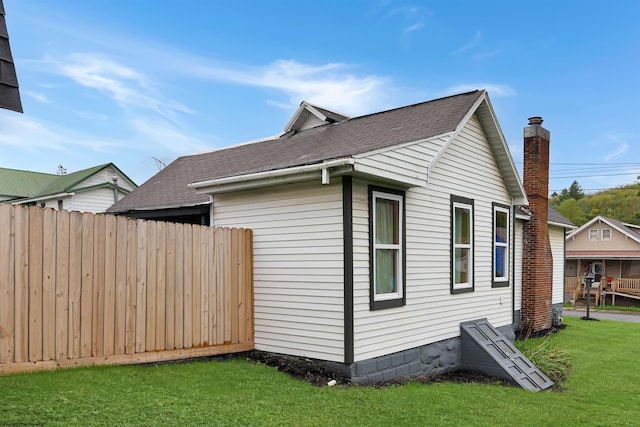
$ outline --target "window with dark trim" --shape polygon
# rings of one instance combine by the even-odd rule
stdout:
[[[451,198],[451,293],[473,292],[474,288],[474,200],[452,195]]]
[[[405,240],[406,236],[405,221],[405,193],[402,191],[369,186],[370,283],[370,310],[375,310],[402,306],[406,303],[405,293],[406,289],[405,278]]]
[[[510,261],[509,263],[510,241],[510,208],[507,206],[493,203],[493,230],[492,279],[492,287],[508,287],[509,283]]]

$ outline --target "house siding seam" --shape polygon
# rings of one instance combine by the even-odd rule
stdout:
[[[492,224],[494,202],[510,206],[512,200],[479,121],[474,115],[443,153],[437,165],[429,172],[429,186],[411,188],[406,191],[406,225],[407,229],[406,250],[406,306],[374,311],[369,310],[369,254],[367,185],[385,185],[354,179],[353,197],[354,215],[354,355],[356,362],[456,337],[460,335],[459,324],[464,321],[486,317],[497,327],[513,324],[513,295],[511,287],[491,288]],[[450,194],[474,199],[475,209],[476,275],[474,292],[455,295],[450,294]],[[412,146],[413,150],[427,152],[434,149],[428,142]],[[472,177],[460,171],[474,171]]]
[[[318,180],[261,189],[214,195],[211,225],[249,228],[253,229],[254,262],[255,349],[340,362],[345,361],[344,286],[343,184],[341,179],[332,179],[331,185],[322,185]]]

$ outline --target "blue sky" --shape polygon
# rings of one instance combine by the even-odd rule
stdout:
[[[530,116],[542,116],[551,134],[551,191],[568,187],[575,178],[587,192],[636,182],[640,165],[640,1],[541,0],[536,2],[510,1],[335,1],[315,2],[273,1],[57,0],[4,0],[7,24],[21,92],[24,114],[0,109],[0,167],[55,173],[60,163],[70,172],[112,161],[140,185],[159,170],[155,159],[168,163],[180,156],[279,134],[302,100],[353,116],[419,102],[472,89],[487,89],[519,170],[522,162],[522,130]]]

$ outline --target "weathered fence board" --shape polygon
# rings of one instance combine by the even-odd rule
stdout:
[[[253,348],[253,306],[252,239],[250,230],[213,228],[195,225],[165,223],[131,219],[109,215],[73,212],[0,204],[0,374],[24,371],[101,364],[119,364],[142,363],[244,351]]]

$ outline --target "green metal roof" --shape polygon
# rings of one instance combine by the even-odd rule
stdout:
[[[40,190],[40,192],[30,197],[38,197],[60,193],[71,192],[75,186],[79,184],[93,175],[99,172],[103,169],[111,165],[111,163],[95,166],[84,170],[62,175],[56,175],[56,179],[51,182]]]
[[[62,175],[50,174],[10,169],[0,168],[0,195],[10,196],[12,200],[19,199],[28,199],[63,193],[69,193],[74,191],[77,186],[95,174],[110,166],[117,170],[128,179],[130,179],[111,162],[75,172]]]
[[[9,196],[13,198],[18,198],[33,197],[57,178],[57,175],[29,171],[0,168],[0,195]]]

